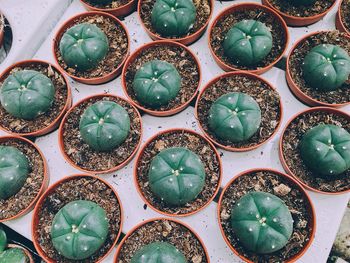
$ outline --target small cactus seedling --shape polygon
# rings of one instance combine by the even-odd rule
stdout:
[[[258,63],[264,59],[270,52],[272,48],[272,36],[270,31],[268,27],[264,24],[258,21],[254,20],[244,20],[237,23],[230,29],[225,37],[223,44],[224,53],[229,59],[235,63],[246,66],[254,65]]]
[[[33,70],[20,70],[7,77],[2,86],[1,91],[1,104],[7,112],[15,117],[27,120],[31,120],[44,113],[50,108],[54,100],[55,88],[49,78],[41,73]]]
[[[341,174],[350,168],[350,134],[344,129],[335,125],[321,124],[307,131],[304,135],[300,143],[300,151],[302,159],[308,168],[320,175],[324,175],[329,176]]]
[[[157,155],[154,158],[151,163],[149,173],[149,181],[152,192],[160,198],[166,203],[172,205],[183,205],[195,199],[202,190],[205,182],[205,171],[204,166],[199,157],[191,151],[182,147],[174,147],[163,150]]]
[[[0,146],[0,200],[7,199],[20,191],[26,181],[30,170],[29,163],[26,156],[20,151],[14,147],[10,146]]]
[[[295,6],[308,6],[312,5],[317,1],[315,0],[290,0],[290,3]]]
[[[323,91],[330,91],[334,90],[338,88],[348,80],[350,72],[350,58],[347,52],[342,48],[338,46],[329,44],[321,44],[311,49],[309,53],[305,57],[302,68],[305,81],[309,85],[313,88]]]
[[[84,112],[81,117],[79,128],[82,139],[92,148],[97,151],[108,151],[115,148],[126,140],[130,130],[130,119],[128,113],[123,107],[116,103],[111,101],[99,101],[88,107]]]
[[[8,244],[7,243],[7,237],[5,232],[0,226],[0,263],[26,263],[29,261],[27,256],[23,250],[23,249],[17,247],[11,248],[6,249]]]
[[[74,201],[67,204],[61,209],[58,212],[54,217],[51,229],[51,237],[53,245],[60,254],[69,259],[76,260],[86,259],[96,252],[104,243],[107,237],[108,231],[108,221],[105,210],[95,203],[90,201],[82,200]]]
[[[196,15],[196,9],[192,1],[193,0],[157,0],[153,8],[151,17],[152,25],[156,31],[163,36],[167,37],[168,36],[180,37],[188,33],[188,32],[193,26],[195,21]]]
[[[97,66],[101,60],[105,57],[108,52],[109,48],[109,44],[108,39],[104,32],[100,28],[93,24],[87,23],[83,23],[74,26],[67,30],[63,35],[60,42],[59,48],[63,59],[66,64],[70,67],[75,68],[80,71],[88,70]]]
[[[223,140],[227,140],[231,142],[237,142],[246,141],[256,133],[259,128],[261,121],[261,111],[257,102],[248,94],[232,92],[221,96],[212,105],[209,112],[208,122],[210,130],[212,130],[217,137]]]
[[[259,254],[269,254],[281,249],[287,244],[289,239],[293,232],[293,220],[289,209],[281,199],[271,194],[263,192],[250,192],[239,199],[232,209],[230,221],[231,226],[237,237],[244,247],[249,250]]]
[[[131,263],[155,263],[153,262],[162,263],[188,263],[185,257],[176,247],[169,243],[165,242],[153,242],[137,251],[131,260]]]
[[[176,68],[171,64],[167,62],[158,60],[153,60],[146,63],[136,72],[133,83],[133,87],[137,98],[140,102],[148,106],[154,107],[158,107],[166,104],[177,96],[181,86],[181,78]]]

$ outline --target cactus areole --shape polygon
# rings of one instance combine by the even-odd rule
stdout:
[[[26,263],[28,262],[28,258],[23,249],[17,247],[13,248],[10,248],[6,249],[7,245],[7,237],[5,232],[0,226],[0,263]]]

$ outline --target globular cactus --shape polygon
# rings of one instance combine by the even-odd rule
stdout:
[[[151,19],[152,25],[156,31],[161,35],[165,37],[173,36],[178,37],[185,35],[193,26],[195,21],[196,15],[196,9],[192,1],[193,0],[157,0],[152,10]]]
[[[105,210],[97,204],[93,202],[84,200],[76,200],[78,201],[73,201],[67,204],[57,212],[53,220],[51,230],[51,237],[53,245],[60,254],[69,259],[76,260],[86,259],[96,252],[104,243],[107,237],[108,231],[108,221]]]
[[[162,263],[188,263],[185,257],[176,247],[169,243],[165,242],[153,242],[138,250],[132,258],[130,263],[155,263],[153,262]]]
[[[303,70],[303,75],[306,82],[309,85],[313,88],[323,91],[330,91],[334,90],[338,88],[348,80],[350,72],[350,57],[347,51],[340,47],[335,45],[327,44],[321,44],[311,49],[309,53],[305,57],[302,68]]]
[[[25,183],[27,178],[30,171],[29,163],[27,157],[20,151],[16,148],[11,146],[0,146],[0,200],[7,199],[12,196],[19,192]]]
[[[22,249],[18,247],[10,248],[6,249],[8,244],[7,243],[7,237],[5,232],[0,226],[0,263],[25,263],[29,262],[29,260],[23,249]]]
[[[166,104],[177,96],[181,86],[181,78],[176,68],[171,64],[165,61],[155,60],[146,63],[136,72],[133,83],[133,87],[136,96],[139,101],[145,105],[153,107],[158,107]]]
[[[291,0],[289,1],[292,5],[299,6],[308,6],[312,5],[317,1],[315,0]]]
[[[95,68],[104,58],[109,50],[109,42],[107,37],[105,33],[98,27],[94,24],[87,23],[83,23],[74,26],[67,30],[63,35],[60,41],[59,48],[63,59],[66,64],[70,67],[75,68],[80,71],[90,70],[88,69]]]
[[[241,65],[248,66],[254,65],[258,63],[264,59],[270,52],[272,48],[272,36],[270,31],[268,27],[264,24],[258,21],[254,20],[244,20],[237,23],[230,29],[226,35],[223,43],[223,47],[225,55],[233,62]]]
[[[246,141],[256,133],[259,128],[261,121],[261,111],[257,102],[249,95],[242,93],[232,92],[221,96],[212,105],[209,112],[208,122],[210,130],[219,138],[223,140],[227,140],[231,142],[239,142]]]
[[[350,133],[345,130],[345,129],[335,125],[320,124],[305,133],[300,143],[300,151],[302,159],[306,165],[306,166],[319,175],[331,176],[340,174],[346,171],[350,168]]]
[[[55,87],[49,78],[41,73],[33,70],[20,70],[8,76],[1,87],[1,104],[7,112],[15,117],[27,120],[31,120],[44,113],[50,108],[54,100],[55,92]]]
[[[265,254],[272,253],[281,249],[286,245],[293,232],[293,220],[289,209],[281,199],[271,194],[263,192],[250,192],[239,199],[232,209],[230,220],[231,226],[240,243],[247,249],[259,254]]]
[[[92,148],[97,151],[108,151],[113,149],[125,141],[130,131],[130,119],[127,111],[123,107],[116,103],[111,101],[99,101],[90,106],[85,110],[80,119],[79,128],[82,139]]]
[[[160,198],[166,203],[172,205],[183,205],[194,200],[203,189],[205,181],[205,168],[199,157],[191,151],[182,147],[174,147],[163,150],[157,155],[153,159],[151,163],[148,176],[149,176],[149,182],[152,192]]]

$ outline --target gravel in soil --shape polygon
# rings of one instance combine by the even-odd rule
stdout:
[[[114,9],[125,5],[133,1],[135,0],[114,0],[107,4],[95,3],[98,1],[94,0],[95,1],[88,0],[84,0],[84,2],[96,8],[105,9]]]

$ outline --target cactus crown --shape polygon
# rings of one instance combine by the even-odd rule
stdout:
[[[287,243],[293,231],[293,220],[290,212],[288,208],[281,199],[271,194],[263,192],[250,192],[239,199],[232,209],[230,221],[231,222],[231,226],[237,237],[244,247],[251,251],[261,254],[266,254],[274,252],[284,247]]]
[[[340,174],[346,171],[350,168],[350,133],[338,126],[332,125],[321,124],[307,131],[304,135],[300,143],[300,149],[301,157],[307,167],[319,175],[331,176]]]
[[[55,88],[49,78],[41,73],[33,70],[20,70],[8,76],[2,85],[0,97],[1,100],[1,104],[7,112],[15,117],[27,120],[31,120],[44,113],[50,108],[53,102],[55,93]]]
[[[77,260],[81,260],[89,257],[97,251],[104,243],[107,237],[108,231],[108,219],[105,210],[95,203],[90,201],[82,200],[74,201],[67,204],[57,212],[53,220],[51,230],[51,236],[53,245],[58,252],[68,259]]]
[[[151,163],[149,173],[149,181],[152,192],[168,204],[173,205],[182,205],[195,199],[202,190],[205,182],[205,171],[204,166],[199,157],[191,151],[182,147],[174,147],[163,150],[157,155],[154,158]]]
[[[105,57],[108,52],[109,48],[109,44],[108,39],[104,32],[98,27],[94,24],[87,23],[83,23],[74,26],[67,30],[63,35],[60,42],[59,48],[63,59],[66,64],[70,67],[75,68],[80,71],[88,70],[97,66],[100,61]]]
[[[12,248],[6,249],[7,245],[7,237],[5,232],[0,226],[0,263],[24,263],[28,262],[28,258],[24,252],[21,248]]]
[[[195,21],[196,15],[196,9],[192,1],[193,0],[157,0],[153,8],[151,17],[152,25],[156,31],[161,35],[166,37],[169,36],[179,37],[187,34],[192,27]]]

